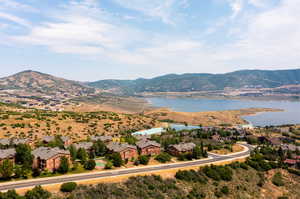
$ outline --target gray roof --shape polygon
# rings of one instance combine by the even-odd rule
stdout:
[[[55,137],[53,136],[44,136],[42,139],[42,141],[46,142],[50,142],[55,140]]]
[[[196,145],[193,143],[179,143],[181,144],[171,145],[169,146],[172,147],[176,149],[178,151],[183,152],[192,150]]]
[[[30,139],[26,139],[16,138],[17,139],[12,139],[12,143],[15,145],[22,144],[26,144],[29,140]]]
[[[57,147],[53,148],[47,147],[39,147],[32,151],[32,155],[33,154],[35,158],[39,158],[45,160],[46,160],[56,155],[61,154],[65,155],[69,155],[71,153],[67,150],[64,150],[60,149]]]
[[[154,141],[146,140],[142,140],[136,143],[136,145],[140,148],[144,148],[150,146],[160,147],[162,146],[158,143]]]
[[[91,140],[94,141],[102,140],[100,141],[104,142],[112,141],[112,136],[91,136]]]
[[[138,134],[136,135],[132,135],[138,140],[144,140],[152,138],[151,137],[151,135],[142,135]]]
[[[123,151],[128,148],[135,149],[136,151],[137,147],[136,146],[127,144],[128,143],[121,143],[114,142],[110,143],[108,146],[107,144],[107,148],[111,151],[115,152],[119,152]]]
[[[1,140],[0,138],[0,144],[5,145],[10,145],[10,139],[6,138],[2,138]]]
[[[90,150],[92,148],[93,144],[92,142],[81,142],[74,144],[74,145],[77,150],[81,148],[85,149],[86,150]]]
[[[16,153],[16,150],[13,148],[9,149],[0,150],[0,159],[5,159],[14,157]]]
[[[71,139],[70,138],[69,136],[62,136],[60,137],[63,142],[65,142]]]
[[[285,150],[296,151],[297,149],[300,150],[300,147],[292,144],[284,144],[281,146],[283,150]]]

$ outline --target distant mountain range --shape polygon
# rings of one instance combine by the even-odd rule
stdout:
[[[182,92],[223,90],[227,88],[239,89],[240,88],[274,88],[286,85],[291,85],[300,84],[300,69],[293,69],[291,70],[244,70],[223,74],[194,73],[177,75],[178,74],[171,74],[149,79],[123,80],[102,80],[88,83],[88,85],[93,87],[111,91],[130,94],[130,93],[153,92]]]
[[[33,93],[39,93],[51,95],[54,95],[58,93],[65,93],[74,96],[80,96],[95,93],[97,89],[108,92],[122,94],[126,94],[130,95],[145,92],[181,92],[204,91],[218,91],[230,88],[234,89],[247,88],[274,88],[289,85],[300,85],[300,69],[294,69],[292,70],[276,70],[272,71],[266,70],[245,70],[222,74],[193,73],[189,74],[183,74],[179,75],[175,74],[171,74],[157,77],[151,79],[121,80],[103,80],[85,83],[81,82],[68,80],[56,77],[46,74],[34,71],[24,71],[8,77],[0,78],[0,90],[18,90]]]

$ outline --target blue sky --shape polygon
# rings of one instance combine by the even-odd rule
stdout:
[[[221,73],[244,69],[276,69],[299,68],[300,46],[300,0],[0,0],[0,77],[5,76],[27,69],[35,70],[70,79],[85,81],[114,78],[122,79],[147,78],[169,73]]]

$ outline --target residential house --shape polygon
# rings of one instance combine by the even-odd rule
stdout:
[[[120,154],[122,159],[125,160],[129,160],[133,158],[136,158],[138,155],[137,147],[133,145],[130,145],[126,143],[122,143],[112,142],[111,143],[107,145],[108,150],[113,153],[118,153]]]
[[[42,138],[42,142],[45,144],[47,144],[51,142],[55,141],[55,136],[45,136]]]
[[[197,146],[193,143],[179,143],[181,144],[170,145],[168,148],[168,152],[173,155],[176,156],[181,155],[179,154],[186,153],[194,151],[192,150]]]
[[[158,143],[154,141],[146,140],[141,140],[135,144],[137,145],[137,146],[140,151],[140,154],[143,155],[158,155],[161,151],[161,145]]]
[[[151,135],[144,135],[136,134],[138,135],[133,135],[133,137],[135,137],[138,141],[143,140],[147,140],[151,139]]]
[[[11,141],[14,146],[16,146],[20,144],[27,144],[31,146],[33,145],[31,144],[33,144],[31,140],[26,138],[22,139],[23,138],[14,138],[16,139],[12,139],[12,141]]]
[[[0,150],[0,163],[1,163],[5,160],[7,159],[14,163],[15,161],[16,150],[13,148],[9,148],[11,149],[4,149]]]
[[[81,142],[74,144],[74,145],[76,149],[77,150],[81,148],[85,149],[87,151],[91,151],[92,149],[93,143],[91,142]]]
[[[57,147],[53,148],[47,147],[39,147],[32,151],[32,153],[34,157],[33,164],[33,168],[38,168],[42,170],[54,171],[58,169],[60,167],[61,159],[62,157],[66,157],[70,162],[70,153],[68,150],[64,150],[60,149]]]
[[[7,138],[4,138],[0,139],[0,145],[7,146],[9,146],[11,144],[11,140]]]
[[[300,147],[293,144],[284,144],[281,146],[282,150],[287,151],[296,151],[298,149],[300,152]]]
[[[274,146],[279,146],[283,143],[282,142],[279,137],[272,137],[270,138],[266,138],[266,141],[270,144]]]
[[[72,144],[72,141],[70,137],[66,136],[60,136],[60,138],[63,143],[65,147],[67,147]],[[45,136],[42,138],[42,142],[46,144],[47,144],[51,142],[55,141],[56,137],[54,136]]]

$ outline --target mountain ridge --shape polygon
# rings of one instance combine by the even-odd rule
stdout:
[[[294,84],[300,84],[300,69],[290,69],[288,70],[242,70],[221,74],[199,73],[171,74],[156,77],[148,79],[124,80],[101,80],[93,82],[89,82],[88,85],[97,88],[116,91],[126,93],[157,92],[180,92],[203,91],[223,90],[227,88],[232,88],[236,89],[243,88],[272,88]]]

